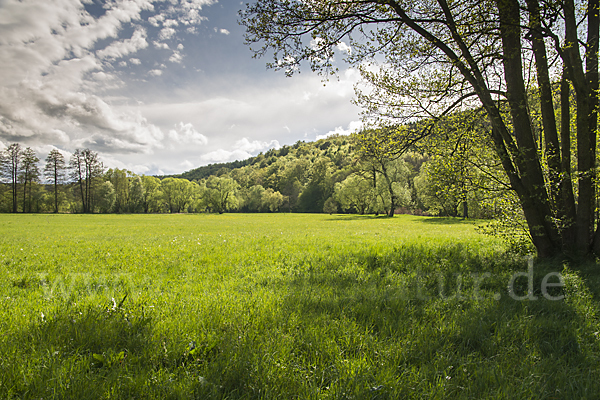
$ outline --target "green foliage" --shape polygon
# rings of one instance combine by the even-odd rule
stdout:
[[[194,197],[198,189],[195,184],[185,179],[175,178],[166,178],[161,181],[160,189],[163,201],[170,213],[178,213],[186,211],[188,206],[192,204],[194,200]]]
[[[204,183],[205,186],[201,189],[203,200],[206,206],[210,211],[219,213],[219,214],[236,209],[239,204],[237,193],[239,186],[236,181],[231,178],[225,177],[210,176]]]
[[[347,177],[344,181],[336,183],[334,197],[339,203],[342,209],[347,212],[352,211],[357,212],[362,215],[369,209],[373,202],[375,196],[375,192],[372,181],[356,173]]]
[[[101,213],[107,213],[113,210],[116,200],[117,196],[112,182],[106,181],[101,184],[97,190],[97,197],[96,204],[98,208]]]

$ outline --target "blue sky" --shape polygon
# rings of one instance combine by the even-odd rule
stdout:
[[[238,10],[245,7],[244,2],[225,0],[127,0],[109,1],[87,0],[0,0],[0,149],[14,142],[32,147],[42,160],[53,147],[60,150],[68,157],[77,148],[88,147],[98,152],[107,167],[126,168],[140,174],[173,174],[211,163],[240,160],[272,148],[302,140],[311,141],[333,132],[347,133],[360,127],[360,110],[351,103],[359,73],[342,63],[343,52],[338,52],[340,76],[324,84],[319,76],[307,69],[287,79],[282,71],[267,70],[263,59],[253,59],[250,51],[244,44],[244,28],[238,25]]]

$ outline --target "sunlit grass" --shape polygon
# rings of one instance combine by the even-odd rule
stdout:
[[[325,398],[381,399],[414,398],[595,398],[600,391],[600,344],[596,265],[566,267],[561,263],[536,265],[535,300],[515,300],[508,295],[507,284],[515,272],[527,272],[527,261],[505,253],[503,245],[474,231],[478,222],[405,216],[392,219],[356,216],[276,214],[258,215],[229,214],[221,215],[0,215],[0,398],[156,398]],[[566,286],[552,295],[565,294],[565,300],[547,301],[539,290],[544,272],[562,272]],[[515,282],[517,295],[527,295],[528,283],[524,276]]]

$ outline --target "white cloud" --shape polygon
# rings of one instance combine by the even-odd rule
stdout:
[[[99,151],[123,153],[133,152],[147,154],[162,146],[163,135],[160,128],[146,120],[138,110],[124,112],[120,111],[100,96],[103,91],[118,88],[123,84],[111,68],[112,61],[147,47],[146,32],[143,28],[137,27],[130,38],[120,39],[118,36],[124,25],[139,20],[142,11],[153,11],[153,4],[147,0],[125,0],[111,2],[103,16],[95,18],[87,12],[81,2],[72,0],[33,0],[27,1],[5,0],[0,3],[0,93],[0,138],[4,141],[18,141],[33,148],[44,148],[58,143],[68,149],[88,145]],[[94,47],[101,41],[108,43],[105,48],[94,52]],[[113,61],[122,66],[126,61]]]
[[[140,59],[136,58],[131,58],[129,59],[130,63],[131,63],[135,65],[140,65],[141,63]]]
[[[148,46],[148,42],[146,40],[147,35],[146,30],[142,28],[138,28],[133,34],[131,38],[112,43],[104,49],[97,52],[98,57],[103,58],[120,58],[135,52]]]
[[[199,160],[200,164],[216,163],[229,162],[239,160],[244,160],[249,158],[260,151],[263,151],[272,148],[279,149],[281,146],[277,140],[272,140],[268,142],[256,140],[252,141],[245,137],[235,142],[232,150],[218,149],[202,155]],[[188,169],[192,168],[191,165]]]
[[[156,27],[160,27],[162,22],[166,19],[166,16],[163,14],[157,14],[159,15],[152,16],[148,18],[148,22],[152,25]]]
[[[222,28],[223,29],[219,29],[218,32],[225,35],[229,35],[230,33],[230,31],[226,29]],[[215,29],[216,31],[216,28]]]
[[[157,77],[157,76],[161,76],[163,73],[163,71],[159,69],[153,69],[148,72],[149,75]]]
[[[174,28],[168,27],[166,27],[162,29],[159,34],[159,38],[162,40],[166,40],[170,39],[176,34],[176,30]]]
[[[182,168],[182,169],[187,170],[193,169],[195,166],[193,163],[186,159],[187,160],[185,160],[179,164]]]
[[[181,51],[181,50],[185,49],[184,48],[183,44],[179,43],[181,44],[178,44],[177,49]]]
[[[184,124],[182,121],[175,126],[175,129],[171,129],[168,134],[168,139],[178,144],[186,144],[205,145],[208,143],[208,139],[204,135],[200,133],[195,129],[191,123]]]
[[[181,63],[183,59],[183,57],[179,51],[174,51],[170,58],[169,59],[170,62],[177,63]]]
[[[349,135],[356,132],[360,131],[363,127],[363,123],[360,121],[351,121],[348,125],[346,129],[343,129],[341,125],[323,135],[317,135],[316,140],[324,139],[333,135]]]
[[[352,50],[351,46],[350,46],[344,42],[340,42],[336,47],[339,51],[350,55],[352,52]]]
[[[155,48],[162,49],[170,49],[167,43],[161,43],[157,41],[153,41],[153,46],[154,44]]]
[[[229,162],[239,160],[243,160],[248,158],[252,156],[251,154],[245,151],[241,150],[236,150],[230,151],[219,149],[205,154],[200,157],[200,162],[203,164],[216,163]]]
[[[168,27],[175,27],[179,25],[179,24],[176,20],[172,19],[168,19],[163,22],[163,26]]]
[[[235,143],[234,148],[238,150],[242,150],[249,153],[253,153],[259,151],[265,150],[269,148],[273,148],[278,149],[281,147],[277,140],[272,140],[269,142],[264,142],[256,140],[250,142],[248,138],[244,137]]]

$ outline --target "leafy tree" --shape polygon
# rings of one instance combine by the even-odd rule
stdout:
[[[129,186],[129,207],[128,205],[129,212],[138,213],[143,210],[143,206],[145,193],[145,189],[142,180],[139,176],[135,175],[130,179]]]
[[[468,218],[470,206],[477,215],[483,212],[485,207],[480,207],[511,188],[499,162],[492,150],[486,132],[486,119],[478,112],[469,111],[454,114],[440,119],[433,130],[431,135],[422,142],[431,157],[424,167],[420,176],[416,181],[422,191],[421,199],[432,208],[433,213],[455,216],[459,214],[458,208],[461,206],[463,218]]]
[[[107,179],[112,183],[115,193],[115,199],[113,207],[115,213],[131,212],[134,207],[131,203],[131,196],[130,191],[131,183],[135,175],[130,171],[123,169],[116,169],[110,169],[106,172],[105,177]]]
[[[332,196],[327,199],[324,204],[323,208],[323,212],[325,213],[332,214],[338,212],[338,204],[334,197]]]
[[[141,204],[144,213],[153,213],[161,211],[161,200],[163,195],[160,189],[161,182],[158,178],[151,176],[144,176],[140,177],[143,187]]]
[[[23,205],[22,212],[31,212],[32,207],[31,206],[32,194],[31,187],[33,182],[38,182],[40,174],[38,165],[36,164],[40,161],[31,147],[27,147],[22,153],[22,163],[20,177],[23,183]]]
[[[186,210],[187,206],[193,203],[195,193],[194,186],[187,179],[171,178],[166,178],[161,181],[161,191],[163,195],[163,199],[167,206],[170,213],[179,213]]]
[[[373,187],[381,200],[389,217],[393,217],[395,210],[405,198],[405,194],[400,188],[399,183],[405,180],[408,175],[408,169],[400,158],[407,149],[399,145],[401,139],[397,138],[404,136],[405,127],[391,127],[386,129],[370,130],[365,130],[356,135],[360,170],[365,175],[370,176],[373,181]]]
[[[48,195],[48,193],[45,186],[36,181],[32,181],[29,186],[28,190],[30,194],[28,201],[29,212],[37,213],[49,211],[53,209],[53,206],[50,204],[52,199]]]
[[[244,209],[250,212],[257,212],[261,210],[263,201],[262,198],[265,191],[264,187],[261,185],[255,185],[250,188],[242,192],[243,206]]]
[[[333,193],[333,188],[334,184],[331,179],[332,171],[332,164],[330,159],[326,157],[319,157],[313,163],[309,173],[310,177],[303,191],[298,198],[298,209],[302,212],[311,212],[318,213],[322,212],[325,202]]]
[[[71,157],[69,164],[70,171],[70,178],[77,184],[84,214],[94,212],[96,189],[98,185],[102,182],[101,177],[104,171],[104,166],[100,161],[97,153],[89,149],[81,150],[77,148]]]
[[[2,176],[8,180],[12,197],[11,208],[12,212],[16,213],[18,209],[18,181],[23,155],[23,151],[19,143],[12,143],[7,149],[2,152],[2,157],[0,158],[2,170]]]
[[[44,168],[44,177],[51,182],[53,186],[54,198],[54,212],[58,214],[59,208],[59,187],[64,183],[66,166],[65,158],[58,149],[51,150],[46,159],[46,164]]]
[[[352,174],[343,181],[335,184],[335,190],[334,197],[344,211],[357,212],[362,215],[367,211],[373,202],[375,194],[372,183],[371,181],[358,174]]]
[[[275,212],[279,211],[285,200],[283,195],[277,191],[269,188],[262,193],[261,198],[261,211],[266,212]]]
[[[308,160],[300,158],[294,158],[293,160],[289,160],[284,166],[283,171],[280,172],[281,176],[279,180],[279,185],[278,190],[280,193],[288,198],[288,210],[291,211],[297,208],[298,199],[303,189],[303,185],[307,182],[307,177],[310,166]]]
[[[105,181],[98,185],[97,194],[97,205],[99,212],[103,213],[107,213],[111,212],[114,208],[115,198],[116,200],[116,195],[113,184],[109,181]]]
[[[212,211],[221,214],[227,211],[234,210],[237,208],[239,203],[236,194],[239,187],[238,183],[232,179],[233,178],[210,176],[205,183],[205,188],[203,191],[203,196],[207,206]]]
[[[254,54],[261,56],[271,49],[275,60],[268,66],[283,69],[291,76],[305,60],[315,70],[332,72],[334,48],[343,40],[347,40],[353,50],[346,59],[359,67],[371,90],[358,94],[358,100],[370,115],[384,123],[392,119],[439,118],[455,110],[481,107],[485,112],[491,128],[487,132],[512,188],[517,195],[539,256],[548,257],[561,252],[586,255],[593,251],[600,255],[600,224],[595,225],[595,203],[596,134],[598,122],[598,42],[600,22],[598,0],[553,2],[506,0],[461,0],[449,3],[445,0],[404,2],[396,0],[351,0],[340,2],[285,0],[260,0],[248,4],[240,19],[247,29],[247,41],[250,46],[260,43]],[[576,134],[573,139],[567,124],[558,124],[554,111],[550,59],[558,60],[552,68],[563,67],[563,92],[571,85],[576,97]],[[528,102],[527,77],[535,75],[539,89],[543,134],[536,138]],[[414,142],[420,134],[408,130],[401,146]],[[576,174],[571,169],[571,146],[576,147]],[[377,56],[383,61],[380,68],[373,68]]]

